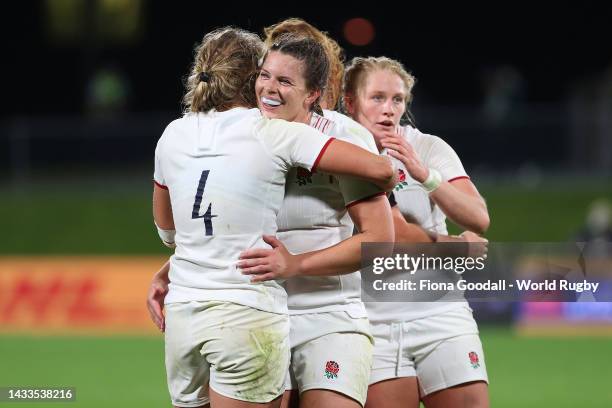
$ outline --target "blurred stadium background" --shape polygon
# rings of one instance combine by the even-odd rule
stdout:
[[[51,0],[35,2],[11,2],[4,12],[3,105],[0,122],[0,212],[2,216],[0,255],[0,386],[76,386],[77,402],[69,406],[96,407],[118,406],[169,407],[163,364],[163,339],[149,322],[144,303],[149,278],[170,253],[160,245],[152,223],[150,204],[153,149],[166,124],[181,114],[182,79],[188,70],[194,45],[210,28],[231,24],[260,33],[264,27],[287,17],[301,17],[329,33],[345,48],[348,58],[359,55],[385,55],[400,59],[418,79],[413,110],[421,130],[444,137],[457,151],[488,203],[492,222],[487,238],[500,242],[544,242],[612,239],[612,53],[610,47],[612,13],[583,2],[578,10],[560,6],[523,9],[511,2],[473,10],[461,5],[448,6],[407,3],[396,9],[339,4],[334,12],[309,1],[302,6],[262,3],[246,8],[203,2],[173,3],[138,0]],[[581,308],[578,319],[561,304],[545,309],[512,303],[474,305],[485,348],[493,407],[612,407],[612,304],[589,304]]]

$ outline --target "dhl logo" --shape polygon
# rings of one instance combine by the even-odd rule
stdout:
[[[158,257],[90,257],[65,257],[63,258],[0,258],[0,332],[30,332],[57,333],[86,332],[105,333],[148,333],[155,332],[155,328],[149,319],[145,304],[147,291],[152,275],[165,260]]]
[[[9,324],[16,321],[25,313],[30,314],[34,323],[41,324],[52,319],[54,313],[59,313],[64,315],[67,321],[77,324],[81,322],[101,322],[108,318],[110,310],[103,305],[98,303],[97,296],[103,283],[98,279],[90,277],[70,279],[60,276],[56,276],[47,281],[33,280],[24,274],[2,289],[5,300],[0,302],[0,324]]]

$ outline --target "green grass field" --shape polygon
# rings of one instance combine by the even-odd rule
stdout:
[[[53,188],[46,188],[11,194],[3,191],[0,203],[0,213],[5,215],[3,221],[4,239],[0,248],[0,254],[136,254],[169,253],[160,244],[152,220],[150,191],[142,185],[135,189],[125,188],[97,191]],[[584,187],[579,185],[569,188],[566,184],[530,190],[516,187],[492,186],[480,188],[487,201],[492,222],[486,237],[491,241],[539,242],[548,241],[564,241],[573,236],[583,223],[590,203],[595,199],[604,198],[612,202],[612,185],[599,184]],[[451,232],[457,232],[457,228],[451,228]]]
[[[0,338],[0,357],[1,361],[0,382],[3,386],[23,386],[40,387],[59,386],[76,388],[76,401],[72,403],[3,403],[0,406],[39,407],[47,406],[56,407],[166,407],[170,406],[166,385],[164,364],[163,342],[161,338],[109,338],[18,337],[6,336]]]
[[[170,407],[166,386],[163,359],[163,342],[161,338],[66,338],[2,337],[0,341],[0,385],[56,386],[76,386],[77,402],[61,404],[54,403],[18,404],[0,403],[0,406],[38,407],[57,406],[96,408],[107,407]],[[531,338],[515,337],[508,329],[484,328],[481,332],[491,384],[490,389],[492,407],[568,407],[612,407],[612,340],[605,338]]]

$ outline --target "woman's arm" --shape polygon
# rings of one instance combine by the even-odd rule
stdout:
[[[175,229],[172,212],[170,197],[168,189],[163,187],[155,182],[153,194],[153,211],[154,221],[157,227],[160,237],[165,245],[170,247],[174,247],[174,229]],[[168,275],[169,271],[169,260],[162,267],[154,276],[151,283],[147,297],[147,306],[151,319],[162,332],[165,330],[165,320],[163,312],[164,299],[168,291],[168,287],[169,279]]]
[[[392,164],[389,159],[347,142],[329,137],[314,128],[302,123],[288,122],[278,119],[259,121],[255,127],[255,132],[259,135],[269,144],[268,148],[279,156],[284,161],[294,166],[306,167],[313,172],[320,170],[327,173],[357,177],[375,184],[385,191],[389,191],[396,185],[396,175]]]
[[[153,213],[154,221],[157,227],[158,233],[163,243],[170,248],[174,248],[175,244],[174,240],[175,236],[175,229],[169,192],[167,188],[163,188],[155,182],[154,186],[153,197]]]
[[[255,282],[276,279],[281,279],[299,275],[306,276],[327,276],[351,273],[361,268],[361,244],[367,242],[392,242],[394,237],[393,223],[387,198],[383,195],[378,195],[350,206],[348,210],[350,215],[358,229],[359,233],[331,247],[298,255],[291,255],[280,241],[274,237],[266,236],[264,240],[271,245],[274,249],[256,249],[248,250],[242,253],[238,265],[244,274],[254,275],[251,281]]]
[[[407,222],[396,205],[392,209],[395,233],[395,242],[399,244],[418,244],[439,243],[444,244],[440,246],[417,246],[421,250],[426,249],[431,255],[435,254],[439,256],[450,255],[469,256],[471,257],[486,256],[488,249],[488,240],[479,236],[473,232],[467,231],[458,236],[452,236],[441,234],[426,230],[416,224]],[[450,243],[454,245],[444,245]],[[439,248],[441,252],[436,251]]]
[[[449,182],[440,180],[436,182],[434,177],[434,185],[430,197],[441,209],[449,219],[466,229],[482,235],[488,229],[490,221],[486,204],[473,183],[467,178],[460,178]],[[389,154],[402,162],[412,177],[417,181],[426,185],[431,178],[431,170],[423,164],[411,145],[401,136],[386,137],[381,142],[382,146],[388,149]]]
[[[389,191],[393,189],[397,183],[397,177],[393,166],[389,158],[369,152],[351,143],[346,142],[334,139],[326,148],[315,165],[315,170],[320,170],[324,172],[340,175],[347,175],[361,178],[370,182],[378,186],[385,191]]]
[[[170,197],[168,189],[160,187],[157,183],[154,184],[153,199],[153,212],[154,220],[158,227],[165,230],[173,230],[175,229],[172,212]]]
[[[487,207],[485,202],[472,182],[469,179],[464,178],[448,182],[442,182],[438,188],[430,194],[430,198],[439,206],[449,219],[467,230],[480,234],[484,234],[489,227],[490,221]]]
[[[395,237],[395,242],[402,243],[429,243],[436,242],[437,234],[426,230],[416,224],[407,222],[397,206],[392,206],[392,216],[394,225]]]

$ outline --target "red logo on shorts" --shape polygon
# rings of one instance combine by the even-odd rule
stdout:
[[[325,370],[325,377],[329,379],[333,379],[337,378],[338,374],[340,368],[338,363],[334,361],[329,361],[326,363]]]
[[[470,362],[473,368],[475,369],[479,367],[480,367],[479,360],[479,358],[476,352],[469,352],[468,355]]]

